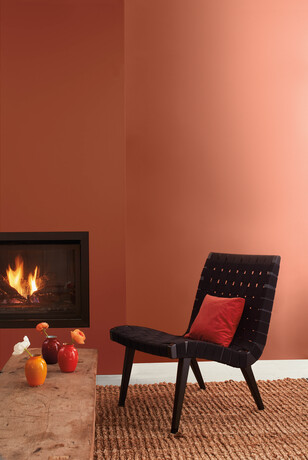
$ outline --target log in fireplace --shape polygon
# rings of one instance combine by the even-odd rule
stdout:
[[[53,327],[84,327],[89,326],[89,241],[88,232],[31,232],[0,233],[0,328],[21,328],[34,327],[38,322],[47,321]]]

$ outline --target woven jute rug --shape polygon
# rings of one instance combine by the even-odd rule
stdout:
[[[97,410],[95,451],[94,460],[153,460],[226,459],[242,460],[279,459],[308,459],[308,422],[307,418],[308,392],[308,381],[304,379],[285,379],[273,381],[257,381],[266,410],[258,411],[245,382],[230,381],[206,383],[206,390],[200,390],[197,384],[187,384],[179,431],[177,435],[170,434],[174,392],[174,384],[167,383],[129,386],[125,407],[118,407],[119,386],[97,386]]]

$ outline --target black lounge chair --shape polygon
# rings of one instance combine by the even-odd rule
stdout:
[[[265,409],[251,367],[261,356],[266,342],[280,263],[280,256],[241,255],[217,253],[210,253],[203,269],[200,280],[187,332],[192,324],[198,313],[206,294],[221,297],[240,297],[245,298],[244,310],[231,344],[227,347],[204,341],[195,340],[144,327],[126,325],[115,327],[110,330],[110,339],[126,347],[120,392],[119,405],[124,407],[135,350],[179,360],[178,365],[171,432],[175,434],[178,430],[188,373],[190,365],[201,389],[206,389],[197,361],[198,358],[220,362],[233,367],[240,368],[259,410]]]

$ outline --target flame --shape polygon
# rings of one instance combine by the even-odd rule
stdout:
[[[26,298],[34,292],[38,290],[39,286],[38,274],[39,270],[37,266],[35,267],[34,274],[30,273],[27,280],[24,279],[24,264],[20,255],[15,258],[15,271],[9,265],[7,270],[6,270],[8,282],[9,282],[10,286],[16,289],[20,295]]]
[[[38,290],[38,285],[37,287],[36,281],[38,269],[37,265],[35,268],[34,275],[32,276],[31,272],[28,277],[28,283],[30,290],[30,295],[32,295],[32,293]]]

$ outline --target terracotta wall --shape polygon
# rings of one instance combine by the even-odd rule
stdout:
[[[210,251],[271,254],[280,254],[282,258],[280,277],[267,346],[263,357],[269,359],[308,358],[306,286],[308,275],[306,257],[308,242],[307,194],[308,190],[308,137],[307,133],[308,105],[308,3],[304,0],[219,1],[189,0],[131,0],[126,3],[125,26],[127,151],[127,321],[133,324],[143,324],[175,333],[183,333],[187,325],[203,263]],[[140,356],[139,360],[149,360],[148,356]]]
[[[124,348],[109,341],[108,331],[111,326],[127,322],[182,333],[186,328],[204,259],[210,251],[276,254],[282,255],[282,265],[268,343],[263,357],[269,359],[307,358],[306,262],[308,219],[306,213],[308,159],[307,154],[308,140],[306,127],[308,100],[307,84],[308,8],[305,0],[219,1],[185,0],[1,0],[1,74],[0,231],[88,230],[90,234],[90,286],[91,326],[87,330],[87,346],[99,349],[99,373],[120,373]],[[0,368],[10,354],[14,343],[27,333],[35,346],[41,343],[34,330],[0,330]],[[69,330],[54,330],[65,341]],[[151,356],[139,354],[136,360],[149,361]]]
[[[1,9],[1,213],[1,231],[90,231],[90,329],[84,329],[87,336],[86,346],[99,348],[99,373],[117,371],[123,355],[110,343],[108,331],[112,325],[125,322],[125,150],[124,127],[124,16],[122,0],[42,0],[2,0]],[[27,334],[33,345],[40,345],[41,339],[34,330],[0,330],[0,366],[8,359],[14,344]],[[63,341],[68,341],[69,329],[54,330]]]

